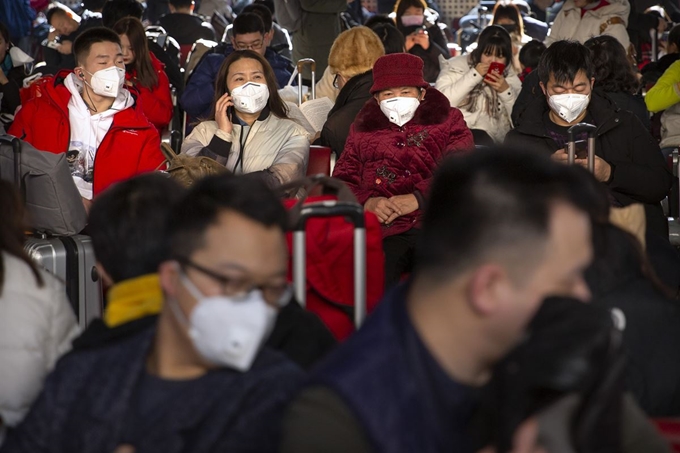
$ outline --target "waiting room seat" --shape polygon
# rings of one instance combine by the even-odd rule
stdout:
[[[184,45],[180,45],[180,66],[182,69],[185,65],[190,52],[191,52],[193,45],[194,44],[182,44]]]
[[[331,172],[331,148],[325,146],[311,145],[309,152],[309,161],[306,175],[309,176],[319,174],[330,176]]]

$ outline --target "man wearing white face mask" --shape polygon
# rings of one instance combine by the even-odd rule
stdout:
[[[184,198],[174,205],[167,221],[170,260],[163,261],[158,268],[157,280],[162,290],[161,311],[156,322],[145,328],[132,330],[97,347],[80,348],[59,362],[55,370],[48,378],[43,392],[22,425],[10,435],[4,448],[9,452],[85,453],[127,451],[154,453],[180,452],[205,453],[240,452],[264,453],[276,451],[279,428],[285,406],[304,378],[303,372],[284,356],[264,346],[281,305],[290,299],[290,288],[286,280],[288,258],[284,232],[286,213],[278,198],[257,177],[228,175],[207,178],[194,185]]]
[[[536,97],[522,114],[520,125],[506,136],[506,143],[521,148],[532,149],[552,154],[554,159],[566,163],[567,130],[579,121],[597,125],[596,138],[595,177],[607,186],[613,206],[626,206],[632,203],[642,203],[645,208],[648,231],[667,237],[667,221],[663,214],[660,204],[667,194],[672,184],[672,176],[662,156],[657,143],[632,112],[621,110],[606,95],[593,90],[593,68],[589,49],[576,41],[560,41],[551,45],[542,57],[537,70],[544,97]],[[587,167],[587,157],[584,153],[575,160],[576,164]],[[585,141],[581,146],[585,150]],[[585,140],[585,136],[577,138]]]
[[[423,79],[423,61],[419,57],[404,53],[381,56],[373,67],[373,85],[370,90],[374,98],[365,104],[352,125],[343,151],[332,175],[345,181],[367,210],[375,213],[382,225],[386,280],[388,287],[398,282],[402,273],[410,270],[414,247],[420,226],[422,210],[433,173],[441,159],[448,154],[474,148],[473,138],[459,110],[451,106],[447,98]]]
[[[40,86],[35,97],[23,105],[8,133],[26,140],[39,150],[55,153],[67,153],[73,177],[87,207],[93,197],[115,182],[129,178],[137,174],[155,170],[164,160],[160,148],[160,139],[157,132],[137,106],[135,97],[124,87],[125,73],[120,40],[117,34],[107,28],[91,28],[80,35],[73,44],[77,65],[75,71],[63,70]]]

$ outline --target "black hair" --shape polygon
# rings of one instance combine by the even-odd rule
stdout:
[[[121,43],[119,36],[111,29],[103,27],[94,27],[86,30],[76,38],[73,44],[73,53],[75,56],[76,64],[82,64],[87,57],[93,44],[104,42],[110,42],[118,44],[120,47]]]
[[[102,17],[103,25],[108,28],[112,28],[119,20],[128,17],[133,17],[141,20],[144,12],[144,8],[137,0],[108,0],[102,10]]]
[[[260,33],[264,35],[266,32],[264,23],[261,17],[255,13],[245,13],[240,15],[233,21],[232,35],[235,39],[236,35],[242,35],[250,33]]]
[[[524,33],[524,25],[522,16],[518,7],[513,3],[508,3],[504,1],[498,1],[493,10],[493,14],[492,23],[500,26],[510,32],[506,26],[497,23],[502,19],[507,19],[514,22],[517,34],[520,38]]]
[[[176,8],[183,8],[190,7],[192,4],[193,0],[168,0],[169,4]]]
[[[519,60],[522,65],[527,68],[536,69],[542,55],[546,51],[546,46],[540,41],[536,40],[532,40],[524,45],[520,50],[519,55]]]
[[[382,23],[379,23],[370,28],[379,37],[385,49],[385,54],[400,53],[404,52],[405,46],[405,40],[404,36],[394,25]]]
[[[424,215],[420,241],[416,249],[416,272],[436,284],[461,274],[501,247],[514,247],[521,253],[531,255],[532,250],[539,251],[549,236],[551,209],[555,202],[564,201],[587,214],[592,211],[591,190],[583,181],[588,173],[553,161],[547,156],[528,150],[519,150],[507,147],[495,147],[478,150],[460,157],[451,157],[443,162],[435,174],[431,188],[429,202]]]
[[[66,7],[58,3],[54,3],[48,8],[45,14],[46,19],[47,23],[51,25],[52,18],[56,15],[61,15],[69,17],[69,11],[67,11]]]
[[[287,217],[283,204],[272,190],[268,188],[265,182],[255,175],[238,175],[226,174],[207,177],[194,184],[184,199],[174,207],[169,224],[170,249],[173,258],[188,258],[204,245],[204,235],[209,226],[215,223],[220,213],[226,211],[232,211],[267,227],[275,227],[285,230]]]
[[[367,27],[374,29],[378,25],[391,25],[396,27],[396,24],[394,20],[388,16],[383,14],[377,14],[366,20],[367,21],[363,24]]]
[[[680,24],[672,27],[668,35],[668,45],[673,44],[675,44],[678,52],[680,52]]]
[[[513,55],[512,52],[512,42],[509,33],[502,27],[495,25],[490,25],[482,31],[477,40],[477,47],[471,53],[469,59],[469,64],[473,67],[480,63],[482,55],[492,55],[505,58],[506,62],[506,67],[511,67]]]
[[[168,218],[174,205],[179,202],[186,192],[184,188],[165,173],[148,173],[116,184],[97,197],[94,202],[89,215],[88,231],[91,237],[96,258],[114,282],[118,282],[156,272],[160,263],[169,259],[169,239],[167,233]]]
[[[0,34],[6,43],[10,43],[11,41],[9,31],[7,27],[1,22],[0,23]]]
[[[264,25],[265,31],[268,32],[272,29],[273,25],[273,17],[271,12],[265,5],[261,4],[257,4],[253,3],[245,7],[242,11],[241,15],[245,13],[252,13],[257,15],[261,18]]]
[[[564,83],[573,82],[576,76],[580,71],[584,72],[589,80],[593,77],[594,71],[590,49],[577,41],[569,41],[566,40],[553,43],[543,54],[541,58],[537,69],[540,81],[546,86],[552,74],[556,83]]]
[[[39,287],[43,287],[43,279],[36,266],[24,249],[25,235],[28,225],[25,224],[25,217],[24,202],[13,184],[7,181],[0,179],[0,206],[2,206],[2,221],[0,221],[0,296],[5,282],[6,272],[6,263],[2,256],[2,252],[13,256],[21,260],[29,267],[35,278],[36,283]]]
[[[640,85],[626,52],[624,48],[617,39],[611,36],[603,35],[594,37],[585,42],[585,46],[591,51],[591,58],[594,69],[595,87],[603,90],[607,92],[625,92],[630,94],[634,94],[638,92]]]

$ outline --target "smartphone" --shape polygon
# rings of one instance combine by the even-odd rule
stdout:
[[[587,140],[578,140],[574,142],[575,144],[575,158],[578,159],[586,159],[588,155],[588,144]]]
[[[58,49],[61,45],[61,44],[55,41],[45,39],[42,43],[42,45],[52,49]]]
[[[505,69],[505,64],[498,62],[494,62],[490,64],[487,74],[485,77],[488,81],[488,74],[493,74],[497,76],[502,75]]]

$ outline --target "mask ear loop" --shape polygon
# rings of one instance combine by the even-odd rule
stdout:
[[[174,297],[169,299],[170,307],[177,320],[187,329],[191,336],[191,325],[189,320],[182,310],[177,299]],[[199,302],[203,297],[198,289],[186,275],[177,263],[177,271],[179,275],[180,282],[195,299]]]
[[[99,113],[98,112],[89,92],[84,88],[84,90],[90,102],[88,105],[88,108],[95,113]],[[88,72],[83,69],[81,73],[80,77],[83,82],[83,84],[92,89],[91,85],[88,84],[86,80],[85,80],[83,72],[85,72]]]

